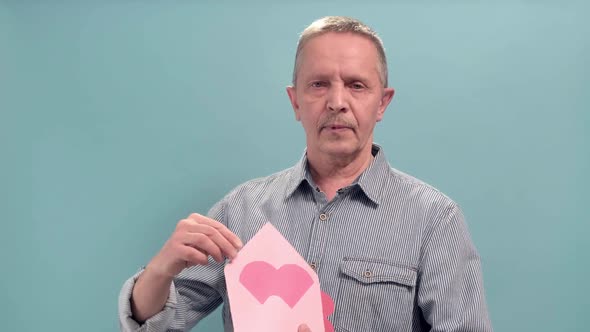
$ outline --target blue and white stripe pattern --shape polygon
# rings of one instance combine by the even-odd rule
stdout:
[[[485,300],[480,261],[459,208],[456,203],[434,188],[389,166],[380,147],[374,144],[372,163],[352,185],[341,189],[333,200],[328,202],[324,194],[317,190],[309,173],[305,156],[293,167],[265,178],[253,180],[239,186],[211,209],[209,216],[224,223],[246,243],[267,222],[271,222],[318,273],[322,290],[328,293],[336,303],[336,311],[330,318],[337,331],[357,332],[378,331],[444,331],[483,332],[492,331]],[[223,271],[224,264],[210,260],[210,265],[192,267],[180,273],[171,288],[171,295],[164,310],[140,326],[130,317],[129,299],[136,275],[128,280],[123,287],[119,301],[119,313],[122,331],[187,331],[219,305],[224,303],[223,314],[225,331],[233,331]]]

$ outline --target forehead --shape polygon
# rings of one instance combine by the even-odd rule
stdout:
[[[314,37],[308,40],[301,51],[300,58],[298,59],[301,75],[320,74],[327,74],[334,71],[343,72],[354,72],[366,75],[378,75],[379,58],[377,49],[371,40],[367,37],[353,33],[347,33],[329,32]]]

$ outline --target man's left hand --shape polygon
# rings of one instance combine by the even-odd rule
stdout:
[[[305,324],[301,324],[298,328],[297,332],[311,332],[310,328]]]

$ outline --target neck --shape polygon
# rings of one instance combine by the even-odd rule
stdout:
[[[338,156],[330,155],[308,151],[307,156],[310,171],[314,182],[327,197],[329,201],[335,197],[338,190],[351,184],[370,164],[373,158],[372,153],[372,144],[353,155]]]

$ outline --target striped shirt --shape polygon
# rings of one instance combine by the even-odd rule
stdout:
[[[353,184],[340,189],[331,201],[316,187],[310,174],[305,156],[293,167],[267,177],[250,181],[238,186],[210,210],[208,216],[223,223],[245,243],[267,222],[271,222],[317,272],[322,289],[335,301],[335,312],[329,317],[336,331],[358,332],[379,331],[492,331],[485,301],[480,259],[472,242],[461,212],[456,203],[434,188],[389,166],[381,148],[374,144],[372,162]],[[141,271],[124,283],[119,300],[119,317],[122,331],[187,331],[220,305],[224,304],[222,313],[225,331],[233,331],[224,274],[224,264],[211,260],[207,266],[194,266],[184,270],[174,279],[165,308],[140,326],[132,319],[129,301],[133,285]]]

